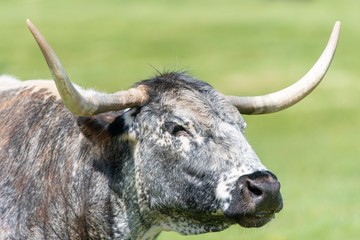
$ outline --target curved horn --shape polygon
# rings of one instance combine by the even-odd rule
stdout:
[[[287,108],[297,103],[309,94],[321,81],[330,65],[336,49],[338,41],[340,28],[340,23],[338,20],[335,24],[328,43],[325,49],[320,57],[313,67],[309,71],[309,72],[298,81],[292,85],[282,90],[262,96],[240,97],[232,96],[228,96],[231,103],[243,114],[261,114],[277,112]]]
[[[88,96],[81,94],[74,86],[69,79],[60,61],[55,53],[35,26],[28,18],[27,23],[28,27],[38,44],[47,63],[55,82],[60,95],[66,107],[74,114],[78,116],[90,116],[109,111],[114,111],[141,105],[148,100],[147,90],[144,85],[140,85],[136,88],[132,88],[126,91],[120,91],[113,94],[99,94]]]

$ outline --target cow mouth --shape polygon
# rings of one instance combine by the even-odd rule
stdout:
[[[244,215],[237,219],[237,223],[241,226],[247,228],[253,228],[262,227],[276,217],[274,212],[268,212],[262,211],[264,212],[257,212],[253,214],[249,215]]]

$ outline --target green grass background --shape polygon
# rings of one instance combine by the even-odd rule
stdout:
[[[15,75],[22,79],[51,78],[41,54],[25,25],[25,19],[30,18],[40,29],[57,52],[73,81],[83,86],[111,92],[127,88],[133,83],[153,75],[156,70],[186,70],[201,79],[210,83],[217,89],[226,94],[246,95],[261,94],[277,90],[296,81],[312,66],[324,48],[335,20],[341,20],[342,26],[340,42],[334,61],[323,83],[304,101],[283,112],[264,116],[246,116],[248,138],[265,165],[277,175],[281,182],[284,201],[284,208],[271,223],[260,229],[246,229],[234,226],[224,232],[185,237],[172,233],[163,233],[158,239],[260,239],[264,240],[301,239],[358,239],[360,231],[360,106],[360,19],[359,15],[360,1],[356,0],[202,0],[195,1],[147,0],[132,1],[116,0],[99,1],[89,0],[76,1],[72,0],[0,0],[0,72]]]

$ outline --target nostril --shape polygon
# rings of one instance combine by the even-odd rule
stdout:
[[[247,187],[249,191],[250,192],[256,196],[261,196],[263,193],[263,191],[255,184],[251,181],[248,180],[247,183]]]
[[[271,216],[281,210],[283,206],[282,199],[280,192],[280,185],[275,176],[269,172],[265,172],[259,171],[239,177],[234,188],[231,193],[232,199],[226,211],[226,216],[240,218],[247,216],[251,216],[251,221],[254,219],[263,220],[267,219],[269,220]]]

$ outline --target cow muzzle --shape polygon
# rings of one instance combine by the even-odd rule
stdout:
[[[264,225],[274,218],[275,214],[281,210],[283,206],[282,198],[280,192],[280,184],[275,175],[267,171],[259,171],[251,174],[242,176],[237,180],[235,189],[231,192],[232,196],[232,199],[228,208],[225,212],[225,216],[234,220],[243,227],[260,227]]]

